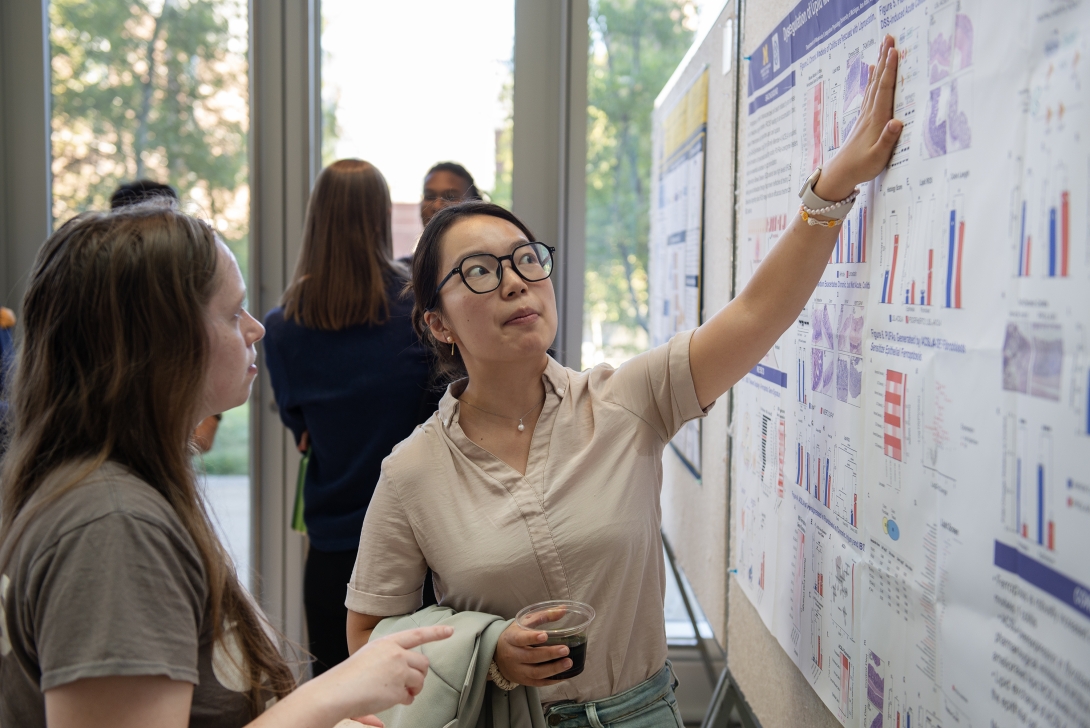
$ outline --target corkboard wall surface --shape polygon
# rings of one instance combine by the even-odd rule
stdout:
[[[727,631],[727,504],[728,482],[727,437],[728,407],[727,396],[719,400],[702,423],[702,479],[697,481],[670,447],[663,457],[664,480],[662,498],[664,530],[720,645],[724,645]],[[708,130],[705,165],[703,288],[703,316],[705,320],[724,306],[731,297],[734,211],[734,141],[735,99],[737,61],[732,59],[729,73],[723,74],[724,29],[735,14],[735,2],[727,5],[655,112],[663,115],[673,108],[704,68],[708,68]],[[654,160],[652,175],[658,176],[658,160]]]

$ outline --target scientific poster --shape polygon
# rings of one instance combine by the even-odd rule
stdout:
[[[656,346],[666,342],[677,333],[693,329],[701,324],[701,292],[703,231],[704,164],[707,121],[708,72],[706,68],[674,107],[657,113],[656,134],[658,199],[654,201],[649,253],[651,268],[649,318],[651,345]],[[670,443],[696,478],[701,472],[701,424],[699,420],[686,423]]]
[[[899,52],[894,113],[906,126],[888,169],[868,186],[844,224],[824,276],[803,314],[754,370],[735,387],[734,523],[738,582],[778,640],[829,708],[846,727],[1090,725],[1090,139],[1088,52],[1090,2],[1080,0],[803,0],[751,54],[748,83],[737,285],[743,287],[799,209],[797,191],[810,172],[833,157],[855,124],[879,42],[889,32]]]

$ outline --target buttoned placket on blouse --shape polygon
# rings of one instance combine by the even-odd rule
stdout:
[[[514,501],[526,527],[542,577],[551,599],[572,599],[566,572],[549,523],[546,505],[547,485],[545,481],[550,452],[551,434],[568,385],[565,370],[551,361],[542,376],[546,391],[545,401],[532,435],[525,475],[473,441],[465,434],[459,423],[461,403],[456,400],[453,410],[444,423],[443,431],[452,450],[458,453],[509,494]],[[540,490],[534,487],[535,482],[540,484]],[[554,366],[559,371],[550,371]]]

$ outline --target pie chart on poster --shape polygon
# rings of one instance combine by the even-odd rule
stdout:
[[[895,541],[899,540],[899,528],[895,521],[891,519],[885,519],[884,517],[883,522],[884,529],[891,539]]]

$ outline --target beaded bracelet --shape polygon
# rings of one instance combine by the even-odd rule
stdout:
[[[812,215],[815,214],[820,214],[812,211],[808,211],[805,206],[800,206],[800,217],[811,226],[822,226],[832,228],[839,226],[843,223],[843,219],[833,219],[825,221],[815,219]]]
[[[495,661],[491,661],[488,671],[488,679],[492,681],[500,690],[509,691],[519,687],[519,684],[508,680],[501,674]]]
[[[811,215],[822,215],[835,209],[846,205],[850,208],[854,203],[860,194],[860,190],[857,186],[849,196],[837,202],[832,203],[824,207],[815,209],[809,208],[803,203],[802,209]]]

